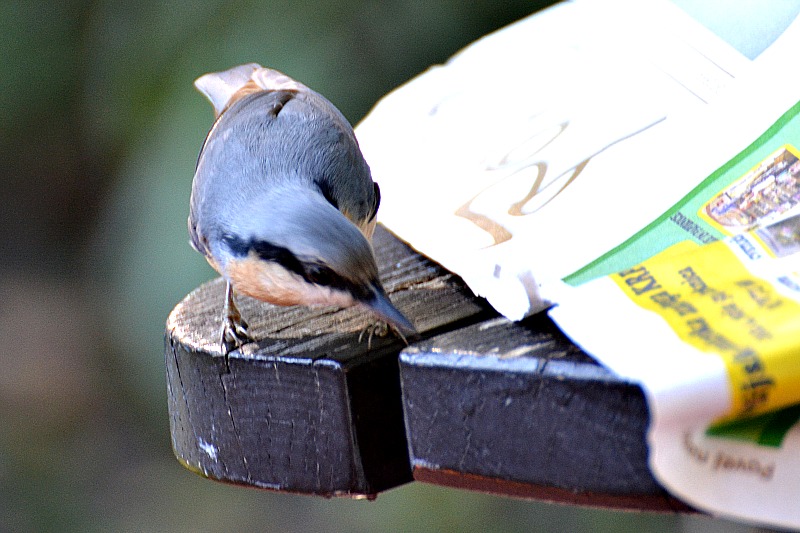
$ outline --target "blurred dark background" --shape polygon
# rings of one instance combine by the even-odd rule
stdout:
[[[393,0],[293,1],[205,0],[179,3],[64,0],[58,2],[7,0],[0,3],[0,169],[2,184],[0,279],[0,526],[2,532],[53,531],[565,531],[748,530],[743,526],[710,519],[587,510],[494,497],[413,483],[385,493],[374,502],[319,499],[236,488],[206,480],[183,469],[172,456],[166,407],[163,359],[163,329],[168,312],[185,294],[215,274],[189,246],[186,231],[189,193],[196,155],[212,119],[212,108],[191,85],[197,75],[253,61],[282,70],[328,96],[354,124],[385,93],[483,35],[539,9],[549,1]]]

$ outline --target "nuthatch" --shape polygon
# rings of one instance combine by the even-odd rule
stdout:
[[[214,105],[217,117],[200,152],[193,181],[188,225],[192,244],[227,281],[220,346],[225,352],[248,341],[247,327],[234,303],[234,291],[277,305],[303,305],[366,306],[386,322],[406,332],[414,332],[412,324],[389,300],[380,282],[370,240],[374,229],[381,195],[360,150],[352,128],[343,115],[323,96],[278,71],[248,63],[223,72],[206,74],[195,81],[195,85]]]

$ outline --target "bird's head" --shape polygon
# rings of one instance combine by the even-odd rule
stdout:
[[[359,304],[367,307],[381,318],[405,332],[414,332],[414,327],[402,313],[394,307],[381,285],[371,245],[359,229],[320,194],[304,188],[276,188],[267,194],[246,204],[246,208],[234,216],[224,217],[231,223],[218,228],[212,241],[212,252],[222,273],[233,283],[237,291],[262,300],[282,305],[334,305],[342,307]]]

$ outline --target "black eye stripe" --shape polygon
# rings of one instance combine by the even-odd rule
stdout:
[[[301,275],[307,281],[323,286],[345,291],[352,295],[357,300],[367,300],[372,298],[372,292],[369,286],[363,286],[353,282],[337,273],[332,269],[319,263],[313,262],[302,263],[305,268],[305,273]]]
[[[223,234],[221,237],[221,242],[235,255],[241,257],[245,256],[249,253],[249,243],[233,235],[229,234]]]
[[[276,262],[291,272],[303,276],[305,271],[304,267],[298,259],[289,249],[280,246],[274,245],[266,241],[251,240],[245,240],[230,234],[223,234],[222,241],[230,250],[235,255],[239,257],[246,257],[252,250],[260,258],[265,261]]]
[[[245,240],[229,234],[224,234],[221,241],[228,247],[233,254],[239,257],[245,257],[252,251],[262,260],[277,263],[287,270],[302,277],[307,282],[318,285],[348,292],[357,300],[370,300],[373,296],[372,290],[369,285],[362,286],[341,275],[326,265],[315,260],[304,260],[298,257],[287,248],[275,245],[265,241]]]

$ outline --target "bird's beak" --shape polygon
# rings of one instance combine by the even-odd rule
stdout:
[[[362,302],[382,319],[396,327],[402,332],[408,334],[414,334],[418,332],[410,321],[394,306],[389,298],[379,286],[374,289],[374,295],[372,299]]]

